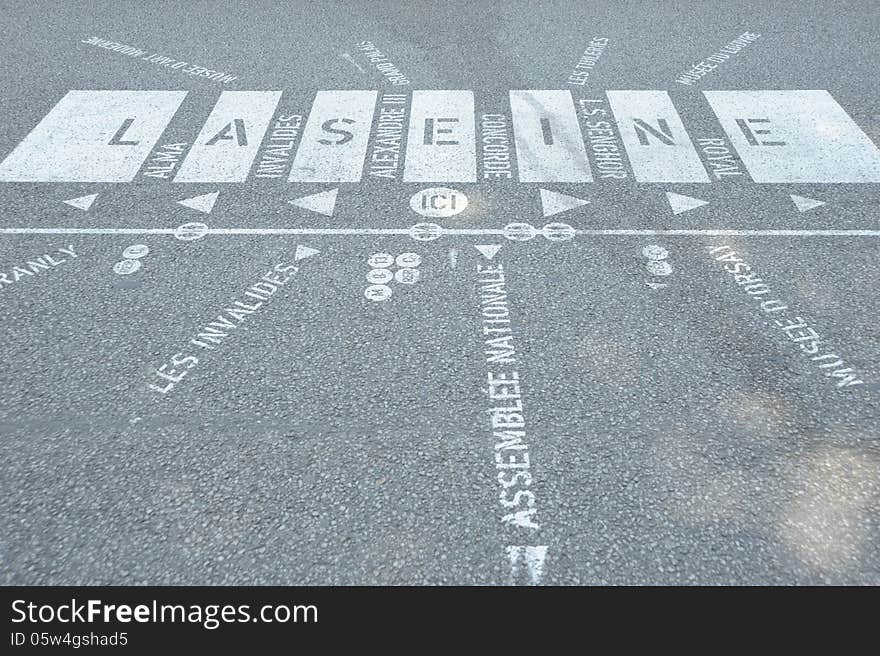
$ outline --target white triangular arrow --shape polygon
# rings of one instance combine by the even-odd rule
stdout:
[[[211,212],[220,192],[214,192],[178,201],[178,203],[184,206],[207,214]]]
[[[497,253],[501,247],[500,245],[475,245],[475,248],[483,255],[488,259],[492,260]]]
[[[320,252],[319,250],[305,246],[301,245],[297,245],[295,253],[294,260],[297,261],[308,258]]]
[[[666,192],[666,196],[674,214],[679,214],[696,208],[708,204],[708,201],[703,200],[671,192]]]
[[[98,195],[98,193],[63,201],[64,203],[81,210],[88,211],[96,199]]]
[[[338,189],[332,189],[332,190],[321,192],[293,200],[287,201],[288,203],[329,217],[333,216]]]
[[[543,216],[545,217],[569,210],[589,203],[589,201],[561,193],[548,190],[541,188],[540,194],[543,212]]]
[[[508,546],[506,550],[511,563],[512,576],[516,579],[517,574],[520,569],[522,561],[524,560],[532,585],[539,584],[544,572],[544,568],[548,547],[546,546]]]
[[[825,202],[797,195],[790,195],[791,200],[793,201],[800,212],[804,212],[809,210],[826,204]]]

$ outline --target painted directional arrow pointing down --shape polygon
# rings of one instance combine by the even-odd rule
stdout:
[[[541,188],[540,192],[543,214],[545,218],[549,216],[585,205],[590,203],[589,201],[561,193],[548,190]]]
[[[65,204],[84,211],[88,211],[98,196],[98,193],[63,201]]]
[[[501,247],[500,245],[475,245],[474,247],[485,257],[491,261],[497,253]]]
[[[327,216],[332,217],[334,212],[338,189],[321,192],[293,200],[287,201],[289,204]]]
[[[708,204],[708,201],[703,200],[671,192],[666,192],[667,199],[674,214],[678,215],[679,214],[696,208]]]
[[[216,201],[219,195],[219,192],[214,192],[212,193],[206,194],[178,201],[179,204],[206,214],[211,212]]]

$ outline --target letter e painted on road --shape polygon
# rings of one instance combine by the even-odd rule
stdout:
[[[472,91],[456,90],[415,90],[413,94],[403,179],[408,182],[476,182],[476,157],[474,99]]]
[[[754,181],[761,183],[847,183],[880,182],[880,151],[828,92],[823,90],[760,90],[756,91],[705,91],[704,94]]]

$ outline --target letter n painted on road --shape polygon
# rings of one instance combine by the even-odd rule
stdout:
[[[761,183],[843,183],[880,182],[880,151],[828,92],[823,90],[759,90],[755,91],[704,91],[705,96],[736,149],[754,181]]]
[[[565,90],[510,90],[510,98],[519,176],[520,182],[588,182],[592,180],[584,142],[570,91]]]
[[[241,182],[246,180],[251,165],[281,97],[281,91],[223,91],[220,97],[175,177],[175,182]]]
[[[0,165],[0,181],[53,182],[127,182],[133,179],[186,96],[186,91],[74,90],[67,93]]]
[[[377,91],[353,90],[336,90],[332,91],[318,91],[304,129],[301,143],[294,160],[289,180],[295,182],[357,182],[361,180],[377,95]]]
[[[710,179],[667,92],[656,90],[622,90],[606,92],[636,179],[641,182],[709,183]]]
[[[412,102],[403,179],[408,182],[476,182],[476,157],[474,99],[472,91],[460,90],[414,90],[412,96]]]

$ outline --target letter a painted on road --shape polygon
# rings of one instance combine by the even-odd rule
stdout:
[[[281,96],[281,91],[223,91],[215,106],[176,175],[174,182],[241,182],[246,180],[249,171]]]

